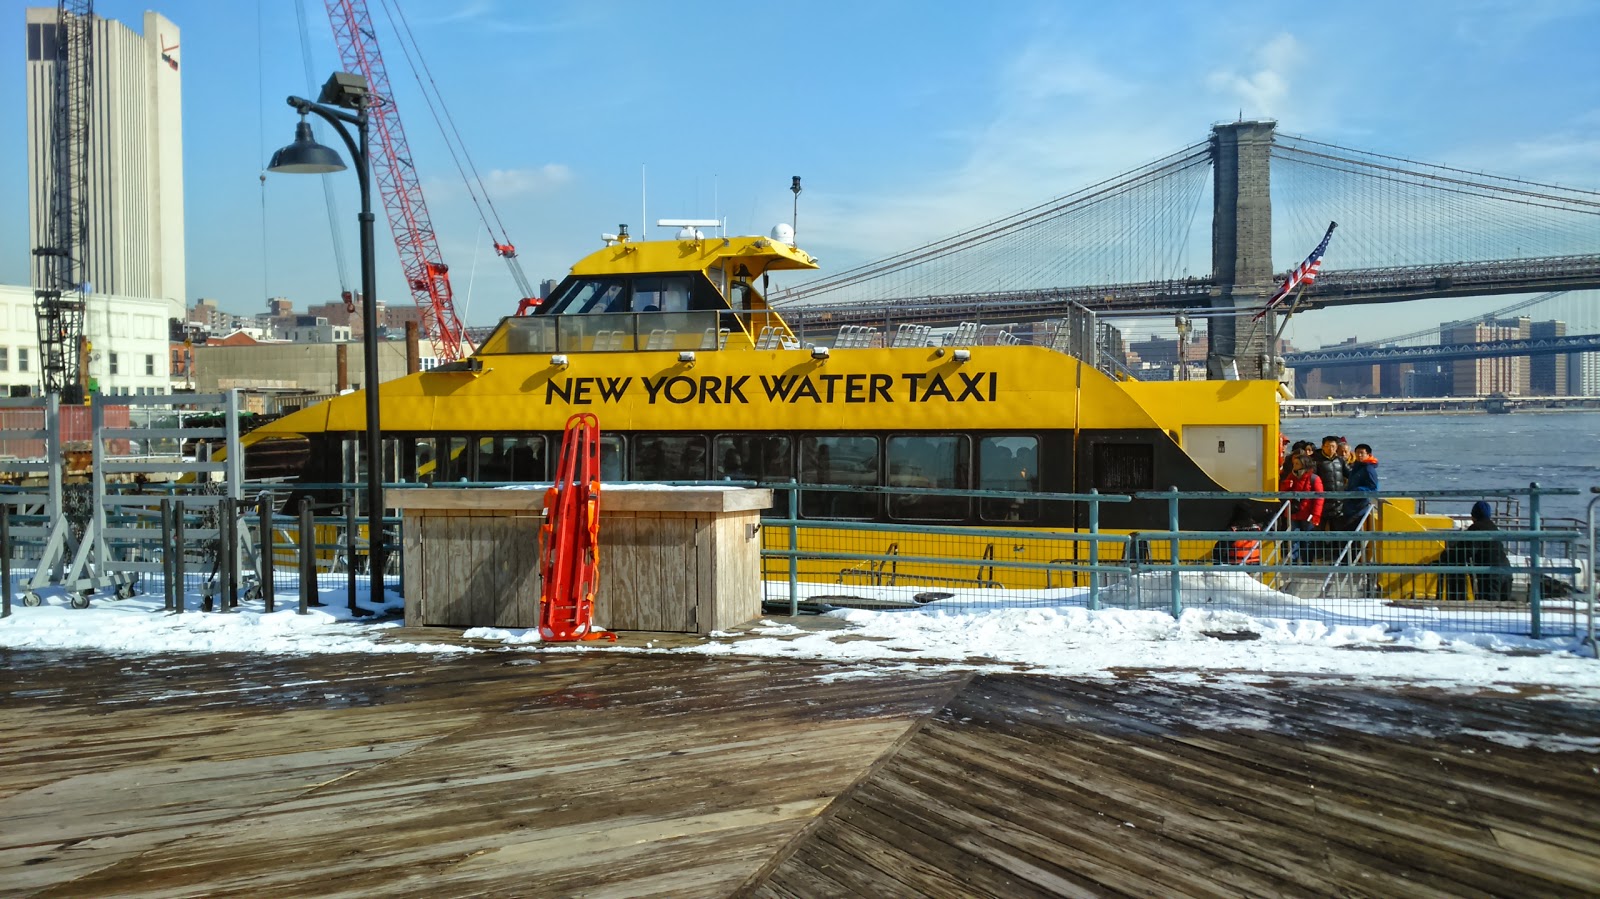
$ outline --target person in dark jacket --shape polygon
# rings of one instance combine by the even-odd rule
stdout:
[[[1354,453],[1354,462],[1350,467],[1347,488],[1352,491],[1375,492],[1380,489],[1377,471],[1379,462],[1372,453],[1370,445],[1363,443],[1356,446]],[[1344,508],[1345,530],[1353,530],[1358,526],[1372,505],[1372,499],[1346,499]]]
[[[1508,571],[1510,564],[1504,544],[1500,539],[1477,542],[1474,546],[1474,564],[1490,569],[1473,574],[1473,588],[1477,599],[1494,601],[1510,599],[1511,576]],[[1478,501],[1471,510],[1472,522],[1466,530],[1470,531],[1499,531],[1492,517],[1492,510],[1488,502]]]
[[[1348,464],[1339,451],[1339,438],[1335,436],[1325,436],[1322,442],[1321,449],[1313,455],[1315,472],[1321,481],[1323,490],[1330,492],[1342,492],[1348,489]],[[1323,515],[1321,529],[1326,530],[1338,530],[1344,527],[1343,500],[1333,499]]]
[[[1450,541],[1440,556],[1440,564],[1471,566],[1485,570],[1471,572],[1473,598],[1480,601],[1502,601],[1510,598],[1511,577],[1508,571],[1510,564],[1503,542],[1493,539],[1481,541]],[[1485,501],[1477,501],[1471,509],[1471,523],[1466,530],[1474,532],[1499,531],[1493,520],[1491,505]],[[1444,577],[1444,597],[1446,601],[1466,600],[1467,573],[1447,573]]]

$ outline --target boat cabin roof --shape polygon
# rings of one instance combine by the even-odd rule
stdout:
[[[765,304],[763,276],[770,272],[815,269],[818,263],[809,254],[785,242],[766,236],[680,238],[666,241],[630,241],[623,237],[577,262],[570,273],[528,317],[506,319],[478,350],[479,355],[526,352],[673,350],[722,349],[734,335],[740,345],[756,346],[769,339],[781,345],[796,343],[782,319]]]
[[[619,240],[583,258],[571,268],[572,275],[625,275],[706,272],[721,268],[731,277],[756,278],[769,271],[819,268],[816,260],[809,254],[781,241],[759,236],[742,236],[648,241]],[[738,273],[741,266],[746,270],[743,274]]]

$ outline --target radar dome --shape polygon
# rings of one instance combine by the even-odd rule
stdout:
[[[773,240],[789,244],[795,246],[795,233],[793,227],[787,223],[780,223],[775,225],[771,232],[771,237]]]

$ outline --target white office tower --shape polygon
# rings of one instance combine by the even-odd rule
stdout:
[[[88,131],[88,246],[83,250],[90,296],[106,294],[166,299],[171,305],[170,318],[184,318],[186,303],[181,126],[179,31],[168,19],[154,12],[144,12],[142,35],[118,21],[96,18],[91,29],[93,82]],[[29,212],[31,246],[47,246],[51,196],[57,9],[29,7],[26,11]],[[39,285],[43,273],[36,259],[33,284]]]

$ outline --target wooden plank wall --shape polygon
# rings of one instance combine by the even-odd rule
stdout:
[[[757,510],[719,516],[714,529],[714,563],[710,573],[709,593],[701,601],[701,622],[707,632],[728,630],[760,616],[762,595],[760,514]]]
[[[639,512],[607,517],[602,511],[599,583],[596,599],[596,622],[612,630],[697,633],[701,629],[696,615],[700,590],[700,559],[694,548],[702,520],[678,513]]]
[[[704,634],[737,626],[760,615],[761,585],[759,512],[690,512],[602,512],[595,624],[613,630]],[[528,628],[537,626],[541,583],[537,565],[539,515],[496,509],[408,509],[405,530],[406,626],[427,626]]]
[[[405,572],[407,580],[406,625],[411,626],[484,626],[526,628],[537,626],[541,583],[537,564],[539,515],[510,514],[503,510],[434,510],[425,515],[407,514],[405,533]]]

